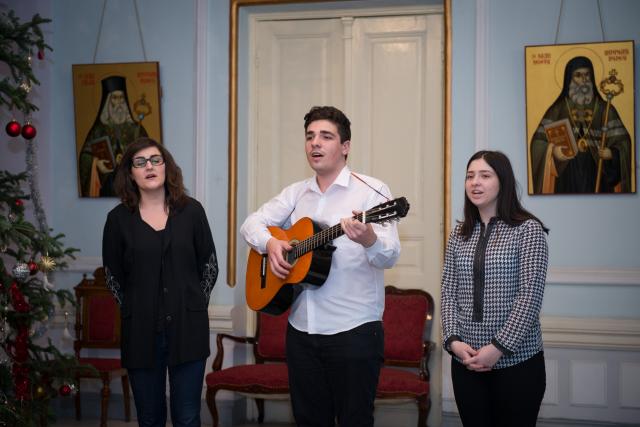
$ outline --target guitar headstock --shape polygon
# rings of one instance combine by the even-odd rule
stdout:
[[[358,219],[365,223],[385,223],[405,217],[409,211],[410,205],[405,197],[402,197],[383,203],[372,208],[363,213],[358,215]]]

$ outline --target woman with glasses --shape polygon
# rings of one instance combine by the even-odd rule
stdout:
[[[103,256],[107,285],[120,305],[121,317],[121,358],[123,367],[128,369],[140,426],[165,426],[167,417],[165,384],[168,370],[172,426],[200,426],[200,404],[206,357],[210,354],[207,309],[210,295],[218,274],[218,268],[214,244],[206,215],[200,203],[186,195],[181,171],[166,148],[150,138],[140,138],[129,144],[115,174],[114,190],[122,202],[109,212],[103,234]]]

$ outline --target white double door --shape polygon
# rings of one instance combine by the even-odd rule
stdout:
[[[443,235],[443,17],[441,12],[404,16],[349,16],[320,19],[258,19],[251,26],[250,37],[248,183],[248,211],[254,210],[289,184],[313,175],[305,159],[303,116],[314,105],[333,105],[344,111],[352,123],[351,149],[348,162],[352,170],[381,179],[389,185],[394,197],[405,196],[411,204],[409,215],[398,224],[402,247],[401,256],[396,266],[385,273],[385,283],[404,288],[420,288],[429,292],[438,305]],[[438,351],[434,353],[432,382],[440,383]],[[439,323],[437,314],[431,336],[432,341],[439,342]],[[435,409],[440,407],[438,396],[433,396]]]

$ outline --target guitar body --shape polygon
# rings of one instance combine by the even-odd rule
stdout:
[[[295,259],[288,260],[293,267],[286,279],[280,279],[273,274],[269,265],[268,256],[259,253],[252,248],[249,254],[246,275],[246,297],[248,306],[252,309],[274,315],[282,314],[290,307],[297,295],[295,285],[303,282],[319,286],[325,282],[330,270],[332,255],[335,247],[326,244]],[[273,237],[287,241],[293,246],[321,231],[320,227],[309,218],[305,217],[296,222],[292,227],[286,230],[274,226],[268,228]]]
[[[294,248],[285,254],[285,258],[293,266],[286,279],[280,279],[272,273],[267,255],[262,255],[252,249],[249,254],[246,275],[246,297],[248,306],[255,311],[260,311],[268,314],[277,315],[284,313],[291,305],[302,288],[295,286],[302,282],[320,286],[325,282],[329,274],[333,253],[336,248],[330,243],[344,233],[339,223],[331,227],[322,229],[309,218],[305,217],[296,222],[290,229],[284,230],[278,227],[267,227],[273,237],[289,242]],[[405,217],[409,209],[409,204],[404,196],[380,204],[364,212],[356,214],[353,218],[364,223],[387,223]]]

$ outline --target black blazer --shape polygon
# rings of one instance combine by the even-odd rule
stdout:
[[[171,213],[167,221],[162,245],[151,239],[159,239],[158,233],[142,220],[138,209],[131,211],[122,203],[109,212],[103,234],[103,262],[105,269],[107,284],[120,304],[121,312],[121,356],[123,366],[127,368],[153,368],[155,340],[161,291],[164,296],[165,327],[169,343],[169,366],[206,358],[210,353],[209,345],[208,308],[210,294],[217,278],[218,268],[214,243],[204,209],[197,200],[189,198],[188,203],[182,208]]]

